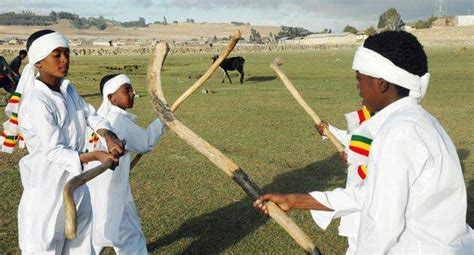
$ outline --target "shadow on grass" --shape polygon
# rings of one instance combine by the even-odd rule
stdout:
[[[474,227],[474,180],[472,180],[468,182],[470,183],[466,183],[467,201],[467,206],[468,204],[466,219],[467,223],[472,227],[470,228]],[[463,173],[465,173],[465,166],[464,161],[466,160],[470,153],[470,151],[465,149],[458,149],[457,151],[459,156],[462,169]]]
[[[203,254],[214,254],[221,253],[257,229],[265,223],[265,219],[254,210],[252,206],[250,198],[246,198],[201,216],[194,218],[183,223],[179,229],[148,244],[147,248],[151,252],[180,240],[182,238],[191,238],[195,239],[191,244],[182,251],[182,253]],[[315,162],[302,168],[292,170],[284,174],[277,176],[271,184],[262,188],[267,192],[284,193],[306,193],[315,190],[326,190],[330,188],[334,188],[335,183],[334,180],[341,181],[340,185],[344,185],[345,175],[346,177],[345,168],[336,155],[319,162]],[[332,182],[332,187],[327,184]]]
[[[255,83],[260,82],[264,82],[271,81],[276,79],[276,76],[254,76],[249,78],[248,78],[244,81],[247,82],[251,82]]]
[[[467,185],[466,183],[467,195],[467,203],[468,207],[467,208],[467,212],[466,221],[468,225],[472,228],[474,228],[474,180],[471,180]]]

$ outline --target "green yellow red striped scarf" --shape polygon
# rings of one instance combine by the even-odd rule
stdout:
[[[348,147],[348,155],[351,159],[353,166],[349,168],[353,171],[357,171],[357,173],[362,180],[366,178],[368,158],[370,153],[370,149],[372,141],[372,135],[363,127],[359,128],[362,124],[374,116],[374,113],[370,113],[365,107],[361,109],[347,114],[346,115],[346,119],[348,123],[348,127],[352,135]]]
[[[0,137],[1,151],[8,153],[12,153],[15,146],[18,144],[20,148],[24,148],[25,146],[23,137],[19,131],[18,120],[18,105],[21,99],[21,93],[15,92],[10,99],[5,111],[9,119],[3,123],[3,127],[4,131]]]

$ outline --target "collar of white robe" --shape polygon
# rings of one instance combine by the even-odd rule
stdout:
[[[376,52],[360,45],[355,54],[352,69],[356,70],[363,74],[376,78],[380,78],[394,84],[410,90],[409,96],[415,99],[419,102],[424,98],[428,87],[430,75],[428,72],[422,76],[415,75],[395,65],[388,59]]]
[[[108,100],[108,95],[112,94],[116,91],[124,84],[131,84],[131,82],[129,78],[124,74],[119,74],[108,81],[104,84],[103,91],[103,99],[102,103],[97,112],[101,117],[106,118],[111,109],[112,105],[109,99]]]

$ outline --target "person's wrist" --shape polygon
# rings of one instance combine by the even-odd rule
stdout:
[[[296,195],[297,194],[290,194],[286,196],[286,201],[288,202],[286,202],[289,208],[289,210],[294,208],[295,201],[297,200]]]

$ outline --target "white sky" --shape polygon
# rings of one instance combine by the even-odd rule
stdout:
[[[139,16],[145,18],[148,23],[158,20],[162,21],[165,15],[169,23],[175,20],[182,21],[191,18],[198,22],[228,22],[232,21],[249,22],[254,25],[272,25],[277,26],[284,25],[304,27],[312,31],[319,31],[325,28],[330,28],[336,32],[342,30],[345,25],[349,24],[359,29],[364,29],[371,25],[376,26],[380,15],[389,8],[396,8],[405,22],[411,22],[420,19],[425,19],[433,14],[436,0],[309,0],[288,0],[284,1],[268,0],[77,0],[73,1],[47,0],[0,0],[0,13],[12,11],[19,12],[25,10],[32,11],[38,14],[49,14],[50,10],[72,12],[86,17],[99,15],[121,21],[137,20]],[[466,15],[470,12],[474,14],[474,0],[447,0],[447,15]]]

